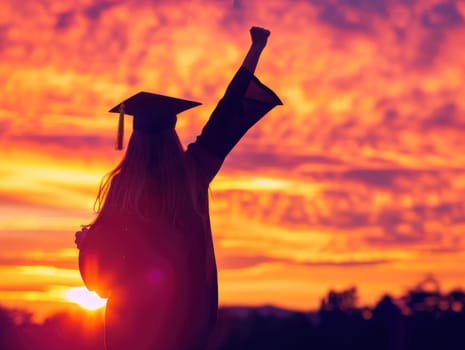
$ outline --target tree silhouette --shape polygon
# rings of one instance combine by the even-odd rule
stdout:
[[[13,313],[6,309],[0,306],[0,349],[15,349],[22,350],[23,348],[22,344],[21,344],[19,332],[14,321],[13,317]]]

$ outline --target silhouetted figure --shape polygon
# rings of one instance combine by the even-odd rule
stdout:
[[[184,150],[175,131],[176,115],[198,103],[143,92],[135,95],[111,110],[120,114],[120,126],[125,113],[134,115],[133,130],[125,156],[119,165],[110,173],[102,185],[97,200],[101,205],[96,221],[76,234],[76,242],[80,251],[80,268],[83,279],[89,289],[98,291],[100,295],[108,297],[106,313],[106,346],[108,350],[123,349],[164,349],[205,349],[209,335],[216,321],[218,304],[217,273],[208,209],[208,186],[219,170],[225,158],[245,133],[270,110],[281,102],[277,96],[254,76],[255,69],[270,32],[261,28],[254,27],[250,29],[252,44],[241,66],[197,139]],[[121,134],[118,142],[121,147]]]

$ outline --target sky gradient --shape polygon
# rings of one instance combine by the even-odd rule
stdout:
[[[114,150],[116,119],[106,111],[124,98],[142,90],[202,101],[204,105],[179,115],[177,129],[184,144],[194,141],[249,47],[249,26],[260,25],[273,31],[256,73],[259,79],[277,92],[284,103],[260,121],[232,152],[212,186],[211,214],[219,272],[220,305],[258,305],[268,303],[300,310],[316,309],[327,290],[358,285],[361,303],[373,303],[384,292],[399,295],[432,272],[446,290],[464,286],[465,264],[465,165],[465,85],[465,1],[373,0],[163,1],[51,1],[0,1],[0,237],[0,304],[26,305],[39,315],[68,305],[64,296],[69,288],[81,286],[73,233],[94,218],[93,204],[102,176],[116,165],[123,154]]]

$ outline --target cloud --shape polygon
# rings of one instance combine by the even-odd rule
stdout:
[[[292,150],[289,154],[281,153],[280,149],[273,148],[269,150],[258,151],[252,150],[250,151],[246,150],[255,146],[245,142],[237,147],[228,157],[225,163],[224,170],[228,172],[243,171],[265,171],[268,169],[284,169],[295,171],[299,171],[302,175],[307,171],[300,168],[305,164],[307,169],[317,169],[323,167],[340,166],[344,164],[342,160],[321,154],[305,154],[304,150]]]
[[[321,172],[307,173],[306,182],[295,181],[292,187],[293,194],[283,189],[272,189],[265,191],[253,191],[239,186],[214,190],[213,201],[214,216],[235,216],[281,228],[286,231],[301,230],[311,232],[315,230],[327,230],[339,232],[340,237],[357,235],[367,244],[384,244],[392,246],[418,245],[445,246],[451,244],[444,236],[450,225],[460,225],[464,220],[464,206],[461,202],[460,190],[453,196],[445,195],[451,185],[448,179],[463,176],[463,170],[454,170],[450,171],[405,169],[354,169],[349,171]]]
[[[21,134],[10,138],[10,142],[17,144],[25,144],[31,148],[39,147],[45,150],[55,150],[55,152],[63,154],[64,153],[79,150],[84,152],[87,151],[96,151],[112,147],[114,140],[110,138],[110,135],[98,136],[100,135],[81,135],[59,134],[55,134],[43,135],[22,133]]]
[[[219,269],[241,269],[250,268],[264,264],[284,264],[290,266],[312,267],[346,267],[369,266],[376,266],[390,263],[390,260],[379,260],[357,261],[298,261],[287,258],[283,258],[267,256],[248,256],[239,255],[235,256],[223,256],[218,262]]]
[[[465,123],[460,117],[460,111],[458,106],[454,103],[445,103],[432,111],[430,115],[423,120],[422,124],[422,128],[425,129],[449,128],[454,129],[465,129]]]
[[[322,22],[326,23],[339,30],[344,31],[364,32],[368,33],[372,31],[372,29],[370,21],[367,21],[367,16],[363,16],[363,12],[356,12],[349,11],[353,9],[359,10],[355,7],[350,6],[341,6],[341,4],[333,4],[328,2],[324,4],[319,14],[319,18]],[[349,4],[352,2],[346,2]]]
[[[311,1],[320,9],[319,20],[339,30],[355,33],[359,32],[373,36],[380,34],[378,30],[390,30],[397,36],[398,44],[406,43],[408,26],[416,31],[415,22],[419,23],[425,31],[419,37],[424,37],[414,45],[417,51],[416,64],[431,64],[438,54],[445,35],[445,31],[449,28],[463,25],[463,18],[455,3],[448,2],[438,3],[433,2],[420,5],[419,3],[412,2],[408,3],[396,1],[389,1],[381,0],[377,1],[361,0],[354,1],[339,1],[331,2]],[[390,24],[380,28],[379,22],[386,22]],[[412,20],[402,22],[402,18],[408,18]]]
[[[268,263],[272,263],[281,262],[285,259],[274,258],[267,256],[243,256],[239,255],[237,256],[223,256],[219,259],[218,264],[219,268],[224,269],[238,269],[247,268],[262,264]]]
[[[0,203],[4,206],[8,207],[15,206],[22,206],[34,204],[37,204],[36,201],[31,200],[31,197],[27,198],[21,197],[17,194],[9,193],[2,192],[1,194],[0,192]]]
[[[15,257],[3,257],[0,253],[0,266],[12,266],[10,267],[19,266],[47,266],[60,269],[77,269],[78,267],[77,258],[71,258],[65,259],[53,258],[53,256],[45,258],[39,258],[35,259],[28,256],[23,257],[19,256]],[[27,286],[28,289],[32,289],[37,288],[37,285]],[[17,287],[10,287],[9,290],[18,290]],[[6,290],[2,286],[1,290]]]
[[[91,20],[99,20],[100,18],[104,13],[106,11],[114,6],[118,5],[119,4],[123,2],[121,1],[101,1],[97,3],[89,5],[86,9],[85,7],[84,13],[87,18]]]
[[[10,28],[10,26],[6,24],[5,25],[1,25],[0,23],[0,52],[1,52],[7,47],[8,43],[7,44],[8,31]]]
[[[76,13],[72,11],[65,11],[58,14],[57,14],[55,23],[54,28],[56,31],[65,30],[71,27],[72,26],[74,21],[75,21]]]
[[[8,130],[9,129],[11,128],[11,122],[8,120],[3,119],[5,120],[0,120],[0,139],[2,139],[7,136],[6,135]]]
[[[398,178],[406,179],[411,180],[418,177],[423,172],[418,170],[404,169],[353,169],[355,170],[350,170],[341,174],[342,178],[347,181],[355,181],[360,182],[368,186],[372,186],[388,188],[392,188],[396,186],[395,183]],[[434,176],[436,172],[434,171],[427,171],[430,175]]]
[[[425,27],[437,29],[440,28],[447,28],[465,24],[464,19],[454,2],[444,2],[442,3],[438,3],[434,5],[423,13],[421,22]]]

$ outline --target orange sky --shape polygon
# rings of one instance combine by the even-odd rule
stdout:
[[[64,295],[69,288],[82,285],[77,268],[74,231],[93,218],[92,206],[101,177],[116,164],[122,155],[113,149],[116,121],[106,111],[125,97],[144,90],[203,101],[203,106],[181,114],[177,128],[185,144],[194,139],[240,63],[249,43],[248,28],[255,24],[269,28],[273,32],[257,72],[258,77],[277,92],[285,104],[269,113],[243,140],[226,161],[223,169],[212,185],[211,213],[219,268],[220,304],[269,304],[298,309],[318,308],[320,298],[330,289],[358,285],[362,303],[373,303],[384,291],[398,295],[432,272],[446,289],[465,286],[462,277],[465,273],[465,207],[461,200],[465,197],[465,86],[465,1],[340,0],[196,1],[57,1],[8,0],[0,2],[0,220],[0,302],[7,305],[25,305],[40,314],[66,306]]]

